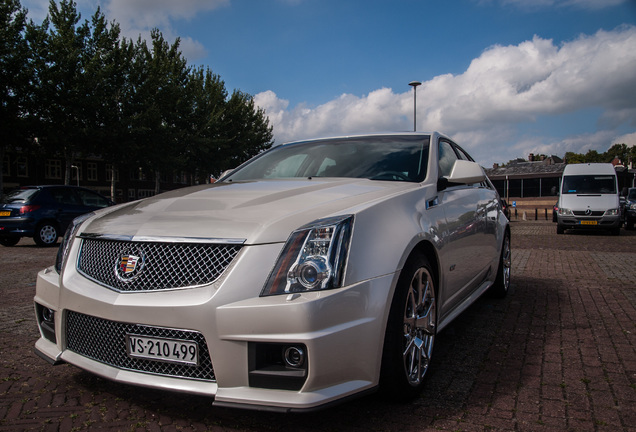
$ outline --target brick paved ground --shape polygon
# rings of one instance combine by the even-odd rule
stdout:
[[[461,431],[636,431],[636,232],[622,231],[619,237],[596,233],[556,235],[552,222],[513,221],[513,287],[505,301],[483,298],[438,336],[434,360],[425,391],[417,401],[404,405],[393,404],[376,395],[360,399],[319,413],[290,415],[212,408],[209,399],[119,385],[91,375],[69,365],[52,367],[32,353],[37,331],[32,311],[35,271],[54,261],[55,250],[35,248],[27,239],[14,248],[0,248],[0,431],[29,430],[56,431],[90,430],[135,431],[236,431],[300,430],[407,431],[438,430]]]

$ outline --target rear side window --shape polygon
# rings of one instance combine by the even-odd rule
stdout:
[[[22,202],[28,202],[32,200],[38,194],[39,190],[37,189],[19,189],[21,190],[14,191],[8,194],[4,197],[2,201],[3,203]]]
[[[75,195],[74,191],[68,188],[53,188],[49,189],[50,196],[52,196],[56,203],[64,205],[80,205],[79,198]]]
[[[562,194],[589,194],[593,195],[604,194],[617,194],[616,183],[616,177],[612,175],[571,175],[563,177]]]

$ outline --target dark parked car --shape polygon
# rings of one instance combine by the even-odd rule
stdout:
[[[625,227],[628,231],[634,229],[634,224],[636,221],[636,188],[630,188],[626,197],[625,198],[625,203],[623,208],[623,212]]]
[[[510,207],[507,201],[502,199],[501,202],[502,207],[502,211],[509,221],[510,219],[511,221],[511,212]]]
[[[74,218],[97,209],[107,207],[115,203],[92,190],[73,186],[26,186],[11,192],[5,196],[0,205],[0,243],[4,246],[14,246],[23,237],[32,237],[39,246],[52,246],[56,244],[59,236],[63,235],[67,227]]]

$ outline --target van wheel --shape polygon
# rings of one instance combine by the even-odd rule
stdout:
[[[390,310],[385,337],[382,362],[381,385],[390,397],[404,401],[411,400],[419,395],[424,384],[424,377],[430,365],[436,333],[437,313],[436,288],[432,269],[427,258],[423,254],[417,253],[408,259],[400,275]]]

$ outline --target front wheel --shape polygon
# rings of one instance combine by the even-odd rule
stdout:
[[[35,230],[34,239],[35,243],[40,246],[54,246],[57,242],[59,236],[59,232],[55,224],[50,222],[46,222],[38,225]]]
[[[391,397],[403,400],[408,400],[418,396],[423,386],[425,375],[430,365],[436,333],[437,315],[436,289],[432,269],[426,257],[419,253],[408,259],[400,275],[390,310],[385,337],[382,367],[381,384]]]
[[[504,236],[497,274],[495,281],[489,291],[495,297],[502,298],[506,296],[509,290],[511,274],[511,247],[510,236],[507,231]]]

